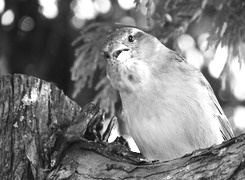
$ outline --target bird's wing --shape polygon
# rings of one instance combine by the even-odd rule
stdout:
[[[219,103],[214,94],[213,90],[208,82],[207,81],[206,86],[208,90],[209,96],[211,99],[214,105],[214,108],[216,108],[218,113],[213,115],[219,120],[220,126],[220,130],[225,141],[226,140],[230,139],[235,136],[234,135],[234,134],[231,128],[230,122],[229,121],[225,115],[222,109],[219,104]]]
[[[208,94],[212,102],[211,106],[217,110],[215,111],[214,109],[215,114],[212,115],[219,121],[220,125],[220,130],[222,134],[224,140],[232,139],[230,138],[234,137],[234,135],[233,130],[232,132],[231,126],[221,107],[220,106],[218,101],[214,94],[213,90],[208,82],[205,78],[201,73],[201,72],[187,62],[186,62],[185,58],[181,56],[175,52],[174,51],[170,51],[171,56],[168,58],[171,60],[179,62],[183,62],[189,64],[189,67],[199,75],[201,80],[201,84],[203,85],[207,88]],[[172,60],[171,58],[172,56]],[[189,68],[188,70],[190,70]],[[186,70],[185,72],[187,72]]]

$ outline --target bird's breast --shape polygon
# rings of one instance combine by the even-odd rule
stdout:
[[[118,60],[114,60],[108,61],[107,68],[107,74],[110,81],[113,87],[121,92],[128,92],[126,93],[132,92],[139,91],[137,90],[146,88],[150,80],[151,71],[150,71],[149,67],[144,60],[136,58],[128,58],[130,59]]]
[[[171,89],[154,81],[152,86],[149,84],[151,90],[147,89],[130,94],[120,93],[125,113],[128,116],[126,125],[127,124],[129,131],[143,155],[144,155],[149,159],[154,159],[167,160],[179,157],[200,148],[204,148],[220,142],[220,134],[218,125],[212,122],[217,122],[210,112],[210,109],[202,96],[203,94],[196,92],[190,86],[184,86],[180,88],[181,84],[175,85],[174,81]]]

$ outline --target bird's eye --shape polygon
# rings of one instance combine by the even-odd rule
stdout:
[[[131,35],[128,36],[128,41],[131,42],[135,41],[134,40],[134,37]]]

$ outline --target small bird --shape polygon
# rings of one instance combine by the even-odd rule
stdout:
[[[107,59],[107,75],[113,87],[118,90],[122,101],[123,111],[127,117],[125,121],[129,132],[133,138],[141,153],[149,160],[159,160],[164,161],[180,157],[195,150],[208,147],[234,137],[230,124],[218,102],[210,85],[200,71],[190,64],[181,56],[164,45],[155,37],[139,29],[132,27],[120,27],[105,38],[101,50]]]

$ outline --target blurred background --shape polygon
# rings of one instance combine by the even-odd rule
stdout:
[[[159,23],[153,19],[147,20],[149,13],[154,14],[160,0],[154,0],[150,5],[151,11],[147,11],[146,5],[147,1],[143,0],[142,5],[135,9],[134,0],[0,0],[0,75],[18,73],[34,76],[53,83],[65,92],[71,98],[74,90],[73,82],[71,80],[71,69],[76,58],[74,54],[75,48],[71,43],[80,36],[80,32],[88,23],[95,22],[118,23],[136,26],[146,30],[153,30]],[[240,67],[238,59],[234,58],[229,65],[231,74],[229,79],[229,86],[225,85],[219,78],[225,65],[228,55],[228,47],[219,45],[216,50],[216,46],[208,46],[207,40],[216,10],[212,7],[206,7],[202,16],[196,21],[191,22],[185,32],[176,38],[172,38],[166,42],[167,46],[181,53],[186,57],[188,62],[192,64],[201,70],[212,86],[219,101],[231,123],[236,136],[245,131],[245,70],[244,66]],[[74,97],[76,102],[82,106],[94,99],[95,92],[92,88],[85,87],[77,97]],[[166,14],[165,18],[170,24],[172,20],[171,15]],[[243,43],[240,48],[245,48]]]

